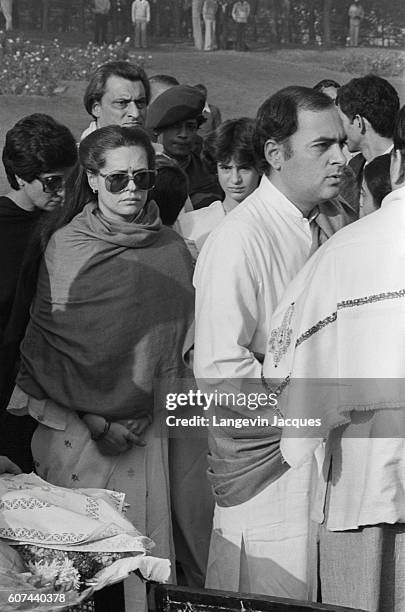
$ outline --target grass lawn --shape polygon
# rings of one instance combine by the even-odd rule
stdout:
[[[355,52],[348,49],[326,50],[308,50],[292,49],[241,53],[233,51],[220,51],[208,53],[200,52],[187,45],[176,47],[168,44],[147,50],[146,70],[148,74],[167,73],[176,76],[180,82],[194,84],[201,82],[207,84],[210,100],[220,107],[224,118],[247,115],[254,116],[260,104],[270,95],[282,87],[290,84],[313,85],[322,78],[332,78],[342,83],[355,76],[339,71],[342,56]],[[5,132],[20,118],[34,112],[48,113],[69,127],[77,139],[90,120],[83,106],[82,100],[85,84],[81,82],[71,82],[63,94],[48,98],[33,96],[9,96],[5,95],[0,97],[0,148],[3,148]],[[398,77],[389,79],[399,91],[402,101],[405,101],[405,80]],[[0,174],[0,193],[4,193],[7,188],[1,167]],[[357,49],[357,53],[373,53],[382,51],[371,49]]]

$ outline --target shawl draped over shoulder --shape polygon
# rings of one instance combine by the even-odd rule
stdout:
[[[192,263],[184,242],[175,232],[161,224],[156,204],[152,200],[133,223],[109,221],[100,214],[94,202],[86,205],[83,211],[68,224],[53,235],[48,245],[40,269],[36,296],[32,305],[30,322],[21,349],[22,361],[17,383],[26,393],[38,399],[49,398],[67,408],[100,414],[109,418],[128,418],[148,414],[153,410],[153,379],[173,380],[185,374],[182,356],[183,344],[193,320],[194,298],[192,284]]]

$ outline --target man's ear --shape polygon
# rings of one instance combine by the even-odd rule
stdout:
[[[284,145],[281,143],[273,139],[268,139],[264,145],[264,156],[267,162],[274,170],[279,171],[285,158],[284,153]]]
[[[97,101],[93,103],[93,105],[91,111],[92,116],[96,118],[99,118],[101,114],[101,105],[100,101]]]
[[[405,186],[405,152],[398,150],[394,149],[391,153],[390,173],[391,185],[392,190],[394,190]]]
[[[362,116],[357,114],[355,116],[353,120],[353,124],[357,127],[361,134],[364,135],[366,132],[367,128],[369,128],[371,124],[370,124],[368,120]]]

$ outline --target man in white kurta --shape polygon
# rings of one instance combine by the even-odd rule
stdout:
[[[298,419],[302,425],[299,436],[292,436],[290,427],[283,428],[281,451],[289,465],[298,470],[318,448],[323,439],[327,440],[325,456],[312,506],[312,517],[320,524],[320,571],[322,602],[372,611],[402,612],[405,608],[405,256],[405,106],[398,123],[402,135],[391,158],[391,177],[393,192],[384,199],[380,209],[340,232],[312,257],[288,287],[273,317],[263,372],[269,384],[283,385],[279,404],[286,419]]]
[[[257,115],[256,149],[261,151],[267,169],[257,190],[235,209],[209,237],[198,259],[195,275],[196,301],[195,374],[201,389],[227,391],[233,387],[263,390],[260,382],[262,357],[265,350],[269,320],[286,286],[302,267],[313,249],[313,232],[308,217],[316,206],[322,209],[324,202],[338,195],[345,159],[342,151],[344,133],[336,108],[324,95],[318,96],[307,88],[291,87],[280,91],[263,104]],[[298,472],[287,471],[279,450],[280,430],[276,427],[254,427],[247,430],[210,427],[209,477],[216,499],[216,506],[206,581],[206,587],[308,599],[310,588],[307,577],[308,503],[312,465],[306,465]],[[219,406],[221,414],[249,416],[248,407]],[[268,405],[259,412],[272,421],[276,412]]]

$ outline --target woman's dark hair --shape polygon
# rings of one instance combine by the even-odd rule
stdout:
[[[255,120],[245,117],[228,120],[224,122],[215,130],[207,135],[204,141],[202,153],[204,159],[211,172],[216,173],[216,163],[228,163],[232,157],[237,164],[249,167],[257,168],[256,159],[253,143],[253,137],[255,126]]]
[[[41,225],[40,235],[41,249],[45,249],[51,235],[57,230],[66,225],[78,214],[82,211],[86,204],[94,200],[95,196],[90,188],[87,177],[87,172],[97,174],[106,165],[106,152],[122,147],[138,146],[144,149],[147,155],[149,169],[155,170],[155,153],[148,135],[142,128],[134,127],[124,127],[116,125],[111,125],[96,130],[82,140],[79,147],[79,161],[73,169],[66,180],[64,205],[61,209],[48,214]],[[147,198],[150,199],[150,191]]]
[[[56,122],[51,116],[44,114],[36,113],[25,117],[16,123],[7,133],[2,155],[3,163],[9,184],[14,190],[20,190],[16,176],[30,183],[42,173],[47,173],[64,168],[72,167],[77,162],[77,148],[75,140],[69,129],[65,126]]]
[[[390,154],[385,154],[375,158],[364,167],[364,177],[368,188],[372,196],[376,206],[380,207],[383,199],[392,191],[390,177]]]
[[[153,199],[159,207],[160,215],[163,224],[170,226],[176,221],[179,213],[183,207],[188,194],[188,178],[185,172],[176,162],[162,155],[156,156],[156,177],[154,189],[150,193],[150,199]]]
[[[394,149],[402,151],[405,153],[405,104],[400,110],[397,115],[396,119],[394,132],[393,137]]]

